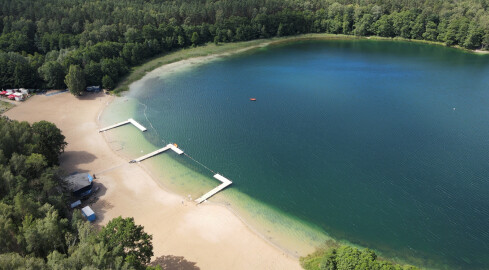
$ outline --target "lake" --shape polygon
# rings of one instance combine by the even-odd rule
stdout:
[[[460,269],[489,269],[489,57],[440,46],[403,42],[360,40],[329,40],[325,41],[304,41],[272,45],[216,60],[146,80],[127,95],[138,102],[133,118],[151,127],[145,137],[153,145],[160,147],[174,141],[193,158],[212,170],[220,173],[234,182],[225,192],[237,191],[292,218],[303,221],[334,238],[380,251],[383,255],[433,267]],[[216,186],[218,182],[209,177],[213,173],[189,159],[178,161],[195,172],[205,174],[210,185]]]

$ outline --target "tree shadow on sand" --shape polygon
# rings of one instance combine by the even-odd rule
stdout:
[[[158,265],[162,267],[162,269],[167,270],[199,270],[200,268],[196,266],[196,264],[197,263],[188,261],[182,256],[164,255],[166,256],[162,256],[158,257],[149,264],[152,266],[156,266]]]

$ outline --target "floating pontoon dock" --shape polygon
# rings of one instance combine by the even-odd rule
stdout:
[[[232,184],[232,181],[231,181],[219,174],[215,174],[214,177],[215,178],[220,181],[222,182],[222,184],[213,189],[196,200],[195,201],[199,204],[211,197],[223,189]]]
[[[108,130],[111,129],[128,124],[132,124],[142,131],[143,132],[147,130],[147,129],[136,121],[133,119],[131,118],[126,121],[115,124],[104,128],[99,130],[99,132],[103,132]]]
[[[172,144],[168,144],[168,145],[162,148],[143,156],[136,159],[130,161],[130,163],[140,162],[144,160],[159,154],[164,152],[170,149],[174,151],[176,153],[180,155],[183,154],[183,151],[176,146]]]

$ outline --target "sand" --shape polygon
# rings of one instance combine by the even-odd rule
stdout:
[[[53,122],[61,129],[66,138],[68,145],[60,158],[61,167],[67,174],[75,171],[96,173],[96,182],[100,189],[92,206],[97,216],[97,225],[103,225],[116,216],[134,217],[136,223],[144,226],[144,230],[153,235],[154,257],[164,264],[171,266],[180,265],[178,269],[301,269],[297,258],[290,256],[268,242],[252,230],[230,211],[221,205],[207,204],[197,205],[180,196],[162,189],[143,168],[135,164],[130,164],[110,148],[102,134],[98,132],[99,127],[98,118],[100,114],[113,97],[102,94],[89,94],[78,99],[67,92],[51,96],[35,96],[5,113],[9,118],[32,123],[42,120]]]

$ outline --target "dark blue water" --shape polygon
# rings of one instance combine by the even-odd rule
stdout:
[[[162,145],[161,140],[176,142],[195,158],[234,181],[232,187],[298,218],[317,225],[332,236],[381,251],[388,256],[403,258],[415,263],[458,269],[488,269],[489,263],[489,58],[443,47],[420,44],[361,40],[357,41],[308,41],[271,46],[216,61],[162,78],[148,80],[135,97],[148,106],[146,113],[158,132],[148,136],[155,144]],[[257,98],[256,102],[249,102],[250,97]]]

